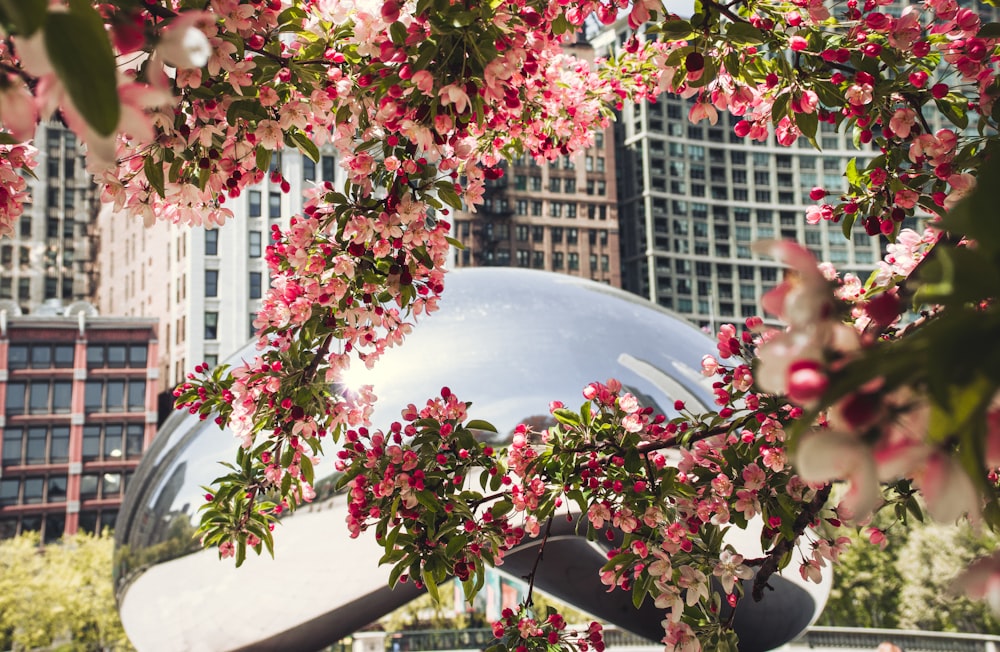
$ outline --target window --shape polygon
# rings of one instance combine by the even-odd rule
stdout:
[[[219,274],[218,270],[205,270],[205,297],[218,297],[218,282]]]
[[[531,216],[541,216],[543,211],[543,206],[541,201],[531,201]]]
[[[563,256],[564,256],[562,252],[553,252],[553,269],[558,270],[563,269]]]
[[[531,229],[532,237],[532,241],[538,243],[543,242],[544,238],[544,227],[540,226],[532,226]]]
[[[218,339],[218,312],[204,312],[204,338],[207,340],[214,340]]]
[[[262,272],[250,272],[249,279],[249,295],[251,299],[259,299],[262,295]]]
[[[218,247],[219,231],[215,229],[207,229],[205,232],[205,255],[218,255]]]
[[[529,258],[530,252],[519,248],[516,252],[516,258],[517,266],[522,267],[528,267],[529,263]]]
[[[609,256],[605,254],[600,254],[600,267],[602,272],[608,272],[610,267],[609,262]]]
[[[22,428],[6,428],[3,434],[3,464],[7,465],[65,463],[69,458],[69,426],[63,425],[43,426]]]
[[[570,252],[568,256],[568,270],[579,270],[579,254],[575,252]]]
[[[87,346],[87,368],[145,368],[147,363],[147,346],[143,344],[92,344]]]
[[[567,244],[574,245],[578,243],[578,229],[574,228],[569,228],[567,231]]]
[[[29,396],[28,406],[30,414],[66,414],[70,413],[72,386],[72,380],[60,381],[34,380],[28,386]]]
[[[561,192],[562,188],[562,179],[557,177],[551,177],[549,183],[549,191],[556,193]]]
[[[262,213],[262,192],[255,190],[251,190],[248,194],[248,215],[252,218],[261,217]]]
[[[532,251],[532,267],[536,269],[544,269],[544,252],[540,251]]]
[[[270,219],[276,219],[280,217],[282,208],[281,205],[281,194],[278,192],[270,192],[268,197],[269,203],[269,208],[268,210]]]
[[[515,229],[516,239],[517,241],[524,242],[528,240],[529,232],[529,225],[516,225]]]
[[[590,254],[589,260],[590,264],[590,271],[595,273],[598,269],[598,258],[597,254]]]
[[[249,257],[254,258],[259,258],[262,254],[262,235],[260,231],[249,231],[249,243],[248,247],[249,253]]]
[[[563,240],[563,227],[553,227],[551,230],[552,239],[553,243],[562,244]]]
[[[316,163],[306,156],[302,156],[303,168],[303,181],[314,181],[316,178]]]
[[[321,165],[322,177],[323,181],[333,181],[335,177],[335,158],[332,156],[322,156],[320,161]]]
[[[145,412],[146,388],[146,378],[140,379],[130,379],[88,380],[85,384],[84,406],[87,413],[100,412],[114,413],[119,412]]]

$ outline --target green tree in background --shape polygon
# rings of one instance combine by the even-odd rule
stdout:
[[[111,578],[113,541],[112,537],[81,534],[66,538],[60,543],[41,548],[38,533],[30,533],[0,542],[0,650],[28,650],[38,648],[51,648],[62,651],[79,650],[132,650],[117,614]]]
[[[953,578],[974,559],[986,554],[999,544],[996,535],[982,531],[978,532],[968,525],[955,527],[938,524],[909,523],[907,528],[893,527],[884,549],[867,541],[863,533],[854,535],[852,543],[841,555],[836,569],[835,584],[819,624],[833,626],[913,629],[993,634],[1000,635],[1000,623],[985,604],[955,594],[950,587]]]

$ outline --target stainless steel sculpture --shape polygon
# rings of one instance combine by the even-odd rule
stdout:
[[[381,550],[370,538],[350,539],[344,523],[345,504],[339,495],[322,499],[282,520],[276,543],[276,558],[252,558],[239,570],[191,541],[206,484],[221,473],[218,461],[232,458],[237,443],[230,434],[183,412],[169,418],[132,480],[117,523],[115,569],[120,612],[126,631],[139,650],[309,650],[340,639],[418,595],[411,583],[388,591],[386,570],[376,566]],[[474,402],[469,414],[492,422],[503,434],[521,422],[547,419],[550,399],[576,406],[582,402],[581,390],[588,382],[615,377],[648,404],[670,415],[674,399],[709,403],[711,390],[700,373],[700,357],[714,348],[710,339],[683,320],[635,296],[592,282],[549,273],[510,269],[477,269],[452,272],[439,312],[424,320],[401,349],[390,351],[372,372],[360,372],[349,381],[374,384],[379,400],[373,423],[385,428],[410,401],[419,404],[447,385],[462,399]],[[570,523],[550,538],[536,586],[567,603],[634,632],[659,640],[662,614],[649,603],[637,612],[625,592],[606,593],[596,572],[605,559],[603,548],[576,535]],[[806,585],[796,574],[769,580],[775,588],[762,603],[742,602],[735,622],[746,652],[769,650],[793,638],[815,618],[825,601],[830,582]],[[533,543],[507,556],[503,570],[515,576],[526,575],[536,555]],[[733,543],[747,555],[760,555],[752,535]],[[235,357],[254,354],[252,344]]]

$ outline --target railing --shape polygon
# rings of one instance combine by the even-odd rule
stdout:
[[[1000,652],[1000,636],[907,630],[842,628],[838,627],[812,627],[792,645],[812,649],[820,648],[874,650],[881,642],[891,642],[907,652]]]
[[[854,650],[871,652],[884,642],[891,642],[907,652],[1000,652],[1000,636],[907,630],[838,628],[834,627],[814,627],[783,649],[792,652],[811,650]],[[385,633],[385,649],[389,652],[405,652],[459,650],[483,650],[495,642],[492,631],[483,629],[415,631]],[[609,628],[604,631],[605,644],[609,650],[622,647],[661,649],[656,643],[626,631]]]

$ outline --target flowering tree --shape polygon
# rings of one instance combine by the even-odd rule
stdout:
[[[395,581],[418,581],[434,596],[441,581],[458,576],[469,595],[482,585],[482,570],[526,537],[545,537],[552,518],[569,507],[583,514],[591,536],[623,537],[601,574],[606,584],[662,607],[667,649],[735,649],[730,617],[742,599],[759,599],[798,545],[807,551],[799,572],[812,579],[843,550],[843,524],[863,525],[874,510],[888,508],[900,522],[923,513],[948,522],[964,517],[998,527],[995,468],[1000,462],[1000,349],[993,342],[1000,329],[1000,229],[991,214],[996,163],[996,56],[1000,28],[950,0],[930,0],[890,15],[883,2],[850,0],[834,11],[820,0],[697,2],[689,19],[666,13],[658,0],[445,2],[441,0],[157,0],[0,1],[3,143],[0,147],[0,230],[8,231],[20,208],[33,151],[27,143],[37,120],[57,113],[87,144],[89,167],[102,186],[104,200],[145,219],[214,226],[232,217],[225,203],[264,178],[272,153],[288,147],[316,160],[320,147],[336,147],[349,181],[343,189],[320,184],[287,229],[275,228],[267,257],[273,281],[256,322],[261,354],[239,368],[210,370],[201,364],[175,394],[179,405],[232,429],[243,446],[203,506],[202,540],[241,564],[248,549],[272,551],[274,523],[281,513],[313,498],[314,456],[327,438],[341,444],[336,463],[349,494],[351,534],[374,530]],[[757,249],[792,268],[763,307],[788,328],[767,329],[759,318],[721,328],[717,356],[703,360],[718,404],[707,414],[676,405],[677,418],[655,414],[613,381],[588,385],[580,410],[552,404],[558,425],[542,433],[521,427],[505,451],[480,444],[473,433],[491,426],[467,417],[468,405],[446,390],[380,431],[367,424],[373,394],[343,391],[337,381],[350,363],[374,365],[385,348],[400,344],[418,316],[432,312],[444,287],[449,210],[480,203],[486,179],[502,176],[505,159],[526,154],[545,160],[578,152],[624,102],[652,101],[663,91],[694,98],[690,119],[715,121],[719,110],[739,115],[735,133],[753,140],[812,141],[822,120],[872,147],[872,160],[848,166],[849,191],[835,197],[816,187],[806,220],[888,239],[888,256],[871,278],[840,277],[793,242],[758,242]],[[571,633],[557,614],[535,615],[527,604],[494,625],[502,649],[602,648],[599,628]],[[590,65],[564,51],[588,19],[610,25],[622,14],[636,31],[618,54]],[[976,561],[957,587],[1000,602],[1000,555]],[[763,518],[763,557],[745,560],[724,541],[725,530]],[[931,218],[927,231],[900,230],[904,219],[917,214]],[[848,486],[840,503],[831,502],[832,482]]]

